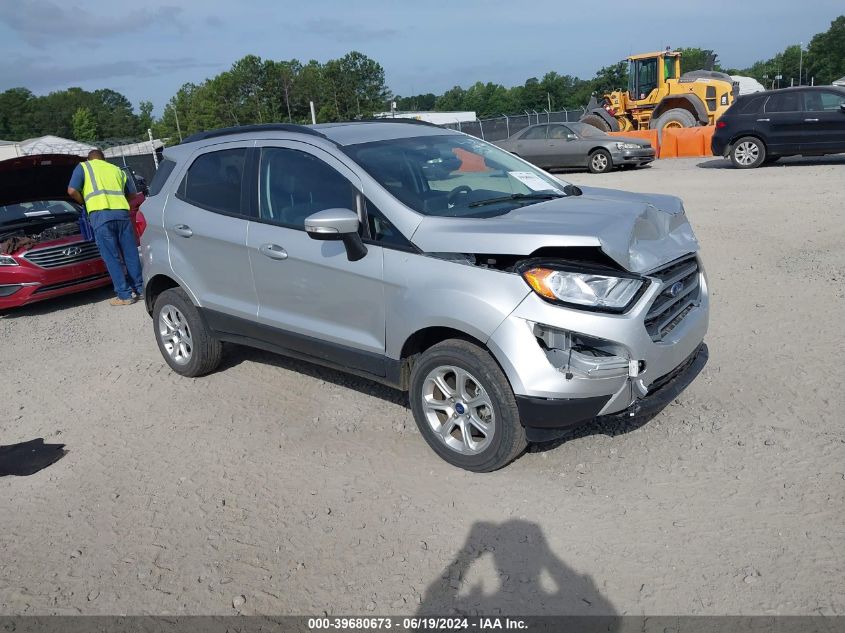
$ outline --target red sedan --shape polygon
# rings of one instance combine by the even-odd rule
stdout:
[[[16,158],[0,162],[0,310],[107,285],[111,282],[95,243],[83,241],[78,224],[81,208],[67,196],[67,187],[72,171],[83,158],[67,155],[36,155]],[[131,214],[140,235],[146,223],[138,208],[146,197],[139,192],[131,200]]]

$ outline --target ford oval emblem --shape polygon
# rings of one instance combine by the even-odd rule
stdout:
[[[671,285],[668,291],[668,295],[673,298],[677,296],[681,293],[684,288],[683,282],[679,281]]]

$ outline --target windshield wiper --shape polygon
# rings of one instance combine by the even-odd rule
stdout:
[[[474,208],[482,206],[504,202],[524,200],[546,200],[564,197],[565,194],[548,192],[546,193],[537,192],[528,194],[517,193],[506,196],[491,198],[471,203],[467,207]]]

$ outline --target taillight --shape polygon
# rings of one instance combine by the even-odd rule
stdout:
[[[139,238],[143,235],[144,232],[147,227],[147,222],[142,212],[138,210],[135,216],[135,221],[136,231]]]
[[[716,122],[716,128],[719,129],[725,128],[727,125],[725,122],[720,120]]]

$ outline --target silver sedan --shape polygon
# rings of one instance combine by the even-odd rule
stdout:
[[[627,166],[640,167],[655,160],[655,151],[649,142],[641,139],[611,136],[587,124],[575,122],[532,125],[516,133],[505,140],[495,143],[500,147],[517,155],[542,168],[579,168],[587,167],[592,173],[604,173],[616,167]]]

